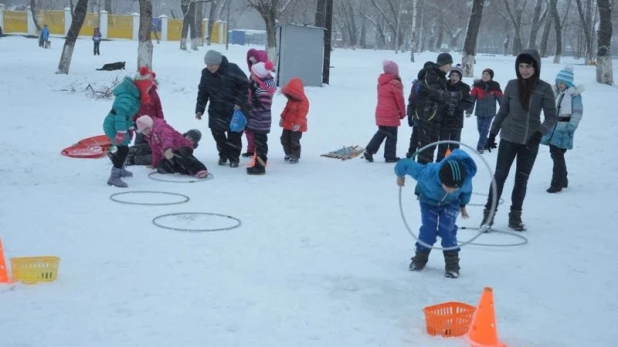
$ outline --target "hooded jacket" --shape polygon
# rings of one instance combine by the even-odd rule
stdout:
[[[557,121],[556,108],[553,91],[551,85],[540,79],[533,89],[530,99],[528,110],[522,107],[519,99],[518,90],[518,80],[522,77],[519,73],[518,64],[523,55],[528,55],[536,62],[535,73],[540,77],[541,69],[541,60],[538,51],[532,49],[528,49],[519,54],[515,63],[515,68],[518,79],[510,80],[505,89],[499,111],[496,116],[491,127],[490,134],[495,136],[499,134],[501,139],[511,142],[521,144],[526,144],[531,136],[538,130],[544,135],[553,128]],[[544,119],[541,123],[541,111],[544,115]]]

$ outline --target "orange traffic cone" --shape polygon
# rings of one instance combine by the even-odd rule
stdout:
[[[1,238],[0,240],[0,284],[8,284],[13,283],[9,277],[8,274],[8,270],[6,264]]]
[[[493,291],[491,287],[485,287],[477,308],[473,316],[472,323],[468,332],[468,341],[471,347],[506,347],[504,344],[500,343],[498,336],[495,315],[493,295]]]
[[[445,157],[448,157],[451,153],[450,147],[448,148],[447,149],[445,153]]]

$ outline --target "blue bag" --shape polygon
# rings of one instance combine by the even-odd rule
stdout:
[[[242,132],[247,124],[247,119],[246,117],[241,110],[235,110],[233,114],[232,119],[230,123],[230,131],[235,132]]]

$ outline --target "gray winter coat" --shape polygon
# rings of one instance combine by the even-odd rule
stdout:
[[[509,81],[505,89],[504,94],[499,111],[496,116],[491,127],[490,134],[495,135],[500,134],[500,138],[512,142],[522,144],[526,144],[531,136],[538,130],[545,135],[553,128],[557,121],[556,106],[554,96],[551,85],[546,82],[539,79],[538,83],[534,89],[530,98],[529,106],[529,110],[525,110],[521,105],[519,100],[517,84],[518,80],[514,79]],[[536,62],[537,66],[537,72],[540,76],[541,70],[541,60],[537,50],[524,50],[519,56],[526,54],[531,56]],[[518,56],[515,67],[518,77],[519,75],[517,61],[520,61]],[[543,111],[544,117],[543,123],[541,121],[541,111]]]

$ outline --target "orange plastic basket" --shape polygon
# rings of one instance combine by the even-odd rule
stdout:
[[[25,284],[34,284],[40,282],[50,282],[55,281],[57,277],[60,258],[52,256],[44,256],[40,257],[16,257],[10,259],[13,279],[15,281],[21,282]]]
[[[423,311],[425,315],[427,333],[433,336],[438,335],[445,337],[455,337],[464,335],[468,332],[476,307],[464,303],[456,302],[447,302],[441,304],[425,307]]]

